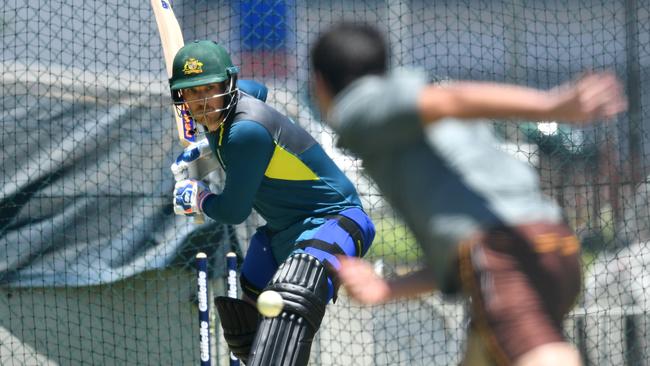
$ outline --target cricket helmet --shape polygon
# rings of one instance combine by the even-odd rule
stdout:
[[[225,83],[224,93],[212,97],[225,97],[224,108],[217,111],[228,110],[236,105],[238,92],[237,85],[237,76],[240,69],[233,65],[230,55],[225,48],[216,42],[208,40],[198,40],[187,44],[178,51],[173,61],[172,76],[169,80],[173,100],[175,105],[182,105],[185,101],[182,96],[183,89],[215,83]]]
[[[223,82],[238,74],[239,70],[233,63],[229,54],[224,47],[213,41],[205,40],[195,41],[186,45],[179,50],[173,60],[173,69],[172,76],[169,81],[170,85],[172,91],[218,82]]]

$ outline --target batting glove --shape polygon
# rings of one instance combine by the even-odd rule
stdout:
[[[212,158],[212,152],[210,149],[209,143],[207,139],[204,139],[192,144],[185,149],[177,158],[170,168],[177,182],[185,179],[194,178],[203,178],[201,177],[197,177],[194,171],[198,169],[202,159],[207,160]]]
[[[174,193],[174,212],[178,215],[195,216],[203,214],[202,205],[206,198],[213,194],[205,183],[199,180],[191,179],[185,179],[176,183]]]

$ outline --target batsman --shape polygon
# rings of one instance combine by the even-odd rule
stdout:
[[[215,299],[226,341],[234,354],[247,365],[304,365],[308,363],[312,340],[322,321],[327,303],[336,299],[338,286],[337,271],[340,265],[337,256],[361,257],[368,251],[375,234],[374,225],[363,209],[354,186],[313,137],[290,119],[262,101],[239,89],[237,81],[239,70],[234,66],[226,49],[216,42],[203,40],[189,43],[180,49],[174,58],[170,85],[175,106],[180,109],[185,104],[194,120],[204,128],[210,149],[227,175],[221,192],[211,192],[201,180],[185,179],[177,183],[174,194],[175,212],[191,216],[204,214],[214,220],[227,224],[241,224],[254,209],[267,221],[252,237],[241,270],[242,299],[219,297]],[[258,295],[265,290],[277,291],[284,300],[283,310],[276,318],[260,317],[253,305]]]

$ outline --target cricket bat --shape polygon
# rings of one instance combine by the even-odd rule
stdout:
[[[173,60],[178,50],[184,46],[184,41],[181,29],[172,8],[169,0],[151,0],[151,4],[155,17],[161,41],[168,79],[172,77],[173,64]],[[182,146],[186,147],[193,143],[197,142],[196,125],[186,108],[184,107],[180,109],[180,114],[176,112],[175,107],[173,110],[178,137]],[[203,215],[198,215],[194,217],[194,223],[199,224],[203,223],[204,219]]]
[[[151,4],[155,17],[161,41],[168,78],[172,78],[173,60],[178,50],[184,46],[184,41],[181,29],[172,8],[170,0],[151,0]],[[178,137],[182,146],[187,147],[192,143],[197,141],[196,124],[184,106],[178,114],[174,108],[173,114],[175,121]]]

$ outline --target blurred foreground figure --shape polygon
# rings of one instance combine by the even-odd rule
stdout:
[[[416,69],[387,70],[389,51],[381,32],[365,24],[343,23],[321,34],[311,51],[314,90],[318,104],[328,123],[339,136],[338,145],[362,159],[365,170],[375,181],[386,198],[407,223],[425,253],[426,269],[389,282],[377,276],[368,262],[341,257],[340,280],[352,297],[365,304],[376,304],[437,289],[447,294],[463,294],[471,299],[471,324],[463,365],[514,365],[521,366],[580,365],[579,353],[563,338],[562,321],[573,305],[581,287],[580,243],[563,219],[560,207],[541,192],[537,175],[533,168],[496,148],[498,143],[486,118],[517,118],[529,120],[558,120],[579,124],[602,118],[610,118],[627,109],[620,82],[610,73],[594,73],[547,91],[511,85],[470,81],[428,85],[426,74]]]

